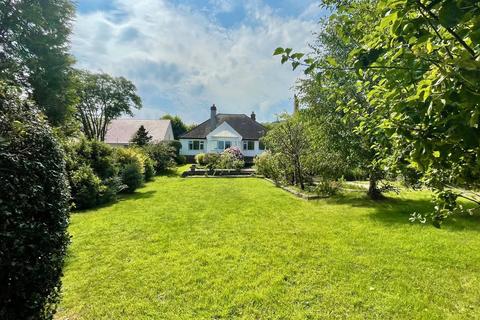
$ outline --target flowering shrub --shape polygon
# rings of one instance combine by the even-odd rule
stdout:
[[[238,160],[243,160],[243,155],[238,147],[232,147],[225,149],[223,152],[223,154],[227,153],[232,155],[232,156]]]

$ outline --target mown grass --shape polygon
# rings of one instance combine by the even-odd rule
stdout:
[[[409,213],[429,210],[431,206],[427,192],[403,192],[389,200],[376,203],[363,198],[358,192],[330,199],[310,202],[299,199],[261,179],[220,179],[160,177],[134,194],[123,198],[117,204],[72,215],[70,230],[72,240],[63,280],[63,297],[57,319],[330,319],[334,318],[365,319],[480,319],[480,222],[478,218],[457,218],[438,230],[430,225],[411,224],[408,220]]]

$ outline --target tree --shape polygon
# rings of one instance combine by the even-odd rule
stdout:
[[[337,179],[357,167],[368,174],[369,186],[367,193],[370,198],[375,199],[383,198],[378,182],[384,177],[385,173],[375,152],[370,147],[383,137],[379,135],[372,135],[356,130],[363,119],[356,113],[351,113],[347,111],[349,104],[354,103],[362,112],[367,113],[371,112],[371,107],[368,102],[364,91],[359,91],[356,84],[362,78],[350,67],[349,53],[359,47],[359,42],[368,31],[368,26],[372,24],[374,18],[371,14],[375,7],[373,1],[355,1],[355,19],[362,22],[362,29],[348,23],[350,16],[337,12],[328,18],[321,21],[322,28],[317,34],[316,42],[311,45],[313,52],[305,60],[315,66],[307,73],[309,78],[299,81],[297,88],[302,104],[306,106],[302,112],[302,117],[312,140],[312,150],[317,156],[315,163],[316,169],[324,178]],[[292,49],[286,49],[278,48],[274,54],[282,54],[282,63],[291,59],[294,69],[298,66],[303,54],[299,53],[291,53]]]
[[[161,119],[168,120],[170,120],[172,125],[172,129],[174,136],[175,139],[178,139],[178,137],[189,130],[189,126],[188,126],[183,122],[179,116],[173,116],[169,114],[165,114]]]
[[[74,17],[74,4],[69,0],[47,0],[19,1],[5,0],[0,2],[0,64],[0,79],[12,84],[23,88],[25,92],[47,116],[51,124],[57,126],[62,124],[74,115],[74,106],[76,98],[73,91],[72,72],[73,57],[69,53],[69,38],[71,31],[71,23]]]
[[[150,136],[149,137],[148,132],[143,125],[141,125],[131,140],[131,142],[141,147],[147,145],[150,141],[152,138],[152,136]]]
[[[290,116],[285,114],[280,117],[281,121],[272,129],[267,134],[264,139],[267,146],[273,153],[283,155],[292,171],[293,175],[291,182],[295,185],[299,185],[302,190],[305,188],[305,182],[308,171],[307,167],[309,151],[310,146],[305,128],[298,116]]]
[[[23,99],[23,95],[18,88],[11,88],[0,81],[0,259],[0,319],[52,319],[59,296],[63,264],[69,239],[67,231],[69,215],[69,188],[66,176],[64,154],[63,150],[43,116],[35,105]]]
[[[134,84],[128,80],[122,77],[113,77],[107,74],[94,74],[87,71],[79,71],[77,74],[78,83],[77,88],[77,93],[79,97],[79,103],[77,106],[77,114],[82,123],[82,129],[88,139],[94,139],[104,141],[108,125],[112,120],[117,118],[124,114],[133,115],[132,108],[140,109],[142,105],[141,99],[136,93],[136,88]]]
[[[332,18],[342,17],[344,23],[339,28],[342,38],[348,41],[352,35],[347,28],[362,32],[362,38],[356,38],[357,47],[350,50],[346,66],[339,66],[334,59],[326,65],[300,53],[292,53],[291,49],[277,49],[276,53],[282,54],[282,63],[291,60],[294,68],[304,64],[307,73],[316,70],[338,69],[354,71],[358,76],[357,91],[363,93],[370,108],[366,109],[354,100],[349,102],[344,111],[347,115],[356,116],[360,120],[355,129],[362,134],[375,138],[372,148],[382,165],[391,172],[416,177],[435,191],[436,206],[431,216],[436,227],[452,213],[464,211],[456,202],[458,196],[468,199],[480,206],[480,194],[474,191],[480,188],[479,152],[480,148],[480,88],[480,63],[478,59],[480,52],[480,2],[464,0],[426,0],[404,1],[382,0],[374,1],[369,16],[383,18],[365,23],[359,8],[365,1],[334,1],[325,1],[335,13]]]

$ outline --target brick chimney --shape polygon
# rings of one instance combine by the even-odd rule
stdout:
[[[251,116],[250,116],[253,121],[256,121],[256,116],[254,112],[252,110]]]
[[[217,124],[216,113],[217,109],[215,105],[216,104],[213,104],[210,109],[211,110],[210,121],[210,125],[212,130],[214,130],[216,128]]]

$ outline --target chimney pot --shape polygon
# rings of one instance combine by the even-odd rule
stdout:
[[[251,116],[250,116],[252,120],[256,121],[256,116],[254,112],[252,110]]]

